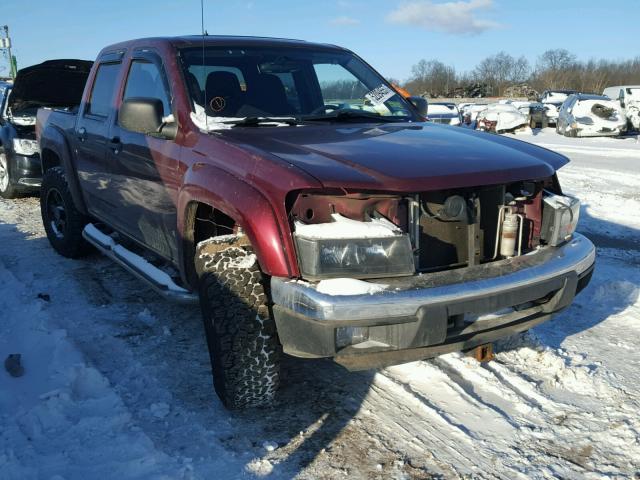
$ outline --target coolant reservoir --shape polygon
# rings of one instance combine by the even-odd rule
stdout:
[[[518,227],[518,215],[510,211],[506,211],[504,217],[501,230],[500,249],[500,255],[504,257],[512,257],[515,255]]]

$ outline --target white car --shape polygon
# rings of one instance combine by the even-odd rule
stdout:
[[[462,119],[461,114],[456,104],[452,103],[429,103],[427,114],[429,121],[436,123],[458,126],[462,123]]]
[[[560,108],[556,131],[569,137],[608,136],[617,136],[626,131],[626,118],[622,112],[619,102],[612,100],[606,96],[586,94],[571,94]]]
[[[494,103],[489,105],[477,115],[476,122],[476,129],[496,133],[501,133],[521,129],[528,128],[529,124],[529,118],[513,105],[507,104]]]
[[[636,130],[640,130],[640,85],[624,85],[622,86],[614,86],[605,88],[603,94],[612,99],[617,99],[629,124],[628,126]]]
[[[474,129],[474,124],[479,113],[487,108],[488,104],[482,104],[467,103],[463,104],[459,104],[459,108],[461,112],[464,124],[470,126]]]

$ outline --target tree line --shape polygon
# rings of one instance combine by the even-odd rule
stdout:
[[[542,91],[546,89],[572,89],[584,92],[601,93],[605,87],[613,85],[640,84],[640,56],[630,60],[618,61],[605,59],[581,61],[572,53],[565,49],[552,49],[544,52],[533,65],[523,56],[515,57],[503,51],[484,59],[470,72],[457,72],[454,67],[437,60],[421,60],[412,67],[411,77],[402,86],[413,94],[433,97],[494,96],[512,95],[515,90],[522,92]]]

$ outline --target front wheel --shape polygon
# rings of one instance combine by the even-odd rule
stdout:
[[[42,219],[46,234],[51,244],[58,253],[69,258],[78,258],[88,253],[91,249],[90,245],[82,236],[82,232],[88,220],[76,207],[70,192],[65,174],[61,167],[55,167],[46,171],[42,181],[40,201]]]
[[[267,279],[260,270],[255,256],[248,248],[231,246],[221,249],[214,243],[205,242],[196,252],[196,267],[199,277],[199,293],[205,332],[209,350],[216,393],[227,408],[236,409],[266,405],[272,403],[279,385],[281,348],[271,310]]]
[[[3,198],[10,199],[18,197],[18,192],[12,181],[10,177],[10,170],[9,165],[8,158],[3,148],[0,147],[0,194]]]

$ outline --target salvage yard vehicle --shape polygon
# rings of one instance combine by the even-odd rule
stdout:
[[[546,118],[546,123],[544,120],[540,123],[550,125],[555,125],[559,115],[559,110],[562,105],[569,95],[579,93],[574,90],[565,89],[563,90],[545,90],[540,97],[540,101],[544,106],[544,114]]]
[[[433,102],[429,103],[427,112],[429,120],[435,123],[457,126],[461,125],[462,121],[462,116],[455,103],[445,103]]]
[[[479,113],[487,108],[488,104],[482,104],[466,103],[464,104],[460,104],[459,107],[461,111],[464,124],[473,128],[475,128],[475,124],[477,116]]]
[[[604,95],[614,100],[618,100],[622,109],[624,115],[628,121],[627,130],[633,130],[640,131],[640,85],[627,85],[625,86],[618,86],[608,87],[604,89],[603,94]]]
[[[619,103],[605,96],[584,94],[571,94],[563,104],[560,110],[556,128],[557,133],[563,134],[568,137],[607,136],[618,136],[626,131],[627,121],[621,110]]]
[[[515,106],[511,104],[501,103],[495,103],[489,105],[476,116],[476,129],[482,131],[494,133],[501,133],[512,132],[524,129],[528,129],[529,125],[529,117],[523,113]]]
[[[5,88],[0,112],[0,197],[13,198],[23,193],[35,191],[40,187],[42,172],[35,130],[37,109],[41,107],[67,108],[79,105],[82,94],[92,62],[77,60],[51,60],[19,70],[12,88]]]
[[[105,48],[95,61],[78,113],[41,109],[38,116],[44,178],[41,193],[42,218],[49,242],[62,255],[75,259],[95,247],[170,299],[200,302],[216,391],[224,405],[232,409],[271,403],[279,383],[281,352],[304,358],[330,357],[350,370],[376,368],[473,348],[531,328],[567,306],[589,282],[594,266],[595,248],[587,238],[575,232],[581,202],[562,193],[555,171],[569,161],[560,154],[508,138],[425,122],[426,102],[419,98],[404,98],[379,74],[351,51],[335,46],[282,39],[208,36],[132,40]],[[363,108],[346,108],[327,101],[336,97]]]

